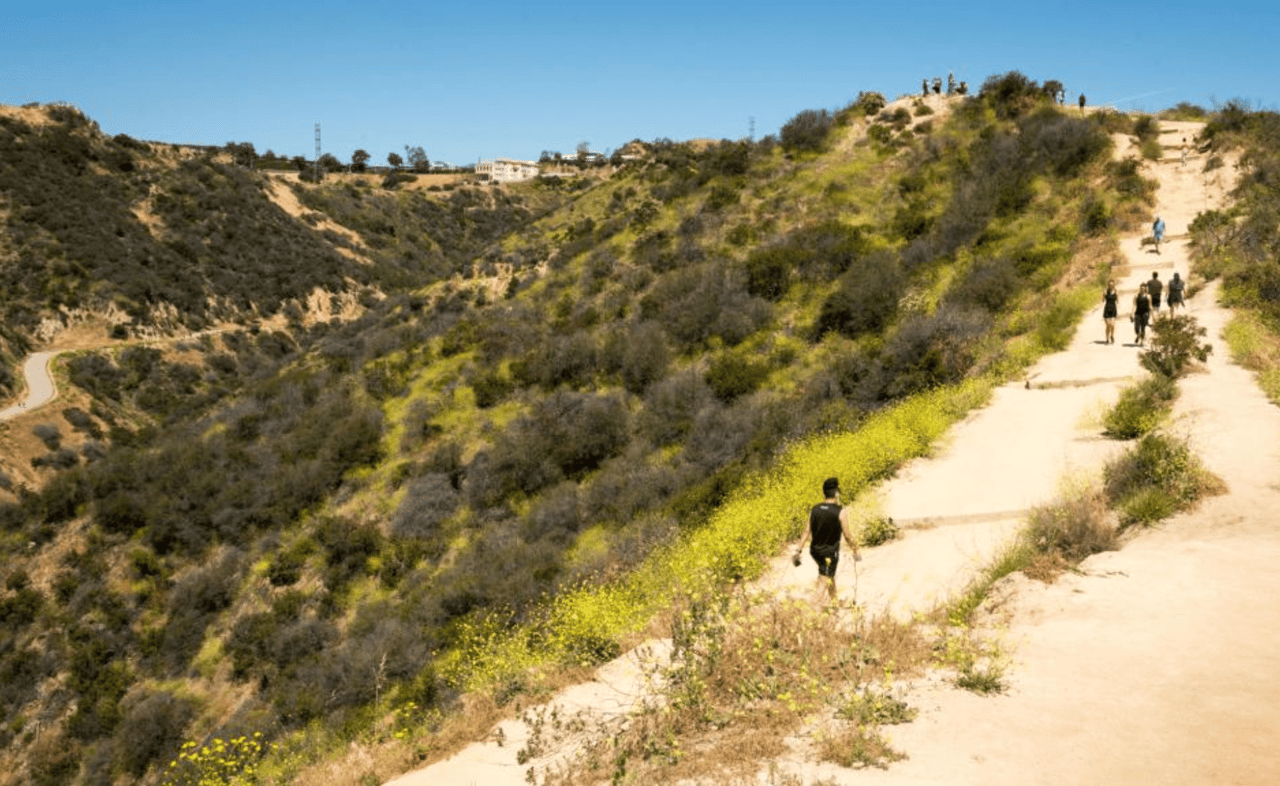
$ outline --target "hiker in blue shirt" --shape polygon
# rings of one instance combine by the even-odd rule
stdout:
[[[1163,238],[1165,231],[1165,222],[1157,215],[1153,224],[1153,235],[1155,243],[1156,253],[1160,254],[1160,244]]]

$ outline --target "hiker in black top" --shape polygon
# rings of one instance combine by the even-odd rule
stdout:
[[[1151,302],[1151,307],[1155,316],[1159,315],[1161,305],[1162,283],[1158,277],[1158,272],[1153,271],[1151,280],[1147,284],[1148,292]]]
[[[841,506],[838,480],[833,477],[823,482],[824,501],[811,509],[808,526],[796,552],[795,559],[797,566],[805,544],[811,540],[810,555],[818,565],[819,575],[819,591],[824,580],[827,584],[827,591],[831,600],[835,601],[837,597],[835,574],[839,559],[840,539],[847,542],[853,551],[855,561],[860,560],[856,543],[851,536],[848,511]]]
[[[1145,282],[1140,287],[1134,301],[1133,321],[1135,332],[1135,340],[1137,345],[1143,345],[1150,315],[1150,299],[1148,295],[1148,286]]]
[[[1170,316],[1173,316],[1176,308],[1184,305],[1183,298],[1185,286],[1185,282],[1181,279],[1179,273],[1175,272],[1168,285],[1167,303]]]
[[[1107,289],[1104,295],[1104,307],[1103,314],[1105,329],[1105,344],[1114,344],[1115,323],[1118,313],[1118,292],[1116,288],[1114,278],[1108,282]]]

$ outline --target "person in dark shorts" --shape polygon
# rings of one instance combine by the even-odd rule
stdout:
[[[1184,301],[1185,283],[1180,277],[1179,273],[1175,272],[1168,285],[1167,303],[1170,316],[1174,316],[1176,308],[1184,307]]]
[[[1139,346],[1143,346],[1150,315],[1150,298],[1148,294],[1148,285],[1145,283],[1140,286],[1139,291],[1134,300],[1133,320],[1135,333],[1135,343]]]
[[[1118,293],[1114,279],[1108,281],[1107,289],[1104,295],[1104,307],[1103,314],[1105,329],[1105,344],[1113,344],[1115,335],[1115,323],[1118,313]]]
[[[835,575],[839,560],[840,540],[844,540],[852,550],[854,561],[860,560],[856,542],[850,534],[849,513],[840,503],[840,491],[837,478],[832,477],[823,482],[824,501],[811,508],[808,525],[798,547],[794,558],[797,566],[805,544],[811,541],[810,554],[817,565],[819,574],[818,581],[819,589],[825,580],[829,597],[834,602],[837,598]]]
[[[1158,272],[1153,271],[1151,280],[1147,284],[1147,288],[1151,303],[1152,314],[1157,317],[1159,316],[1161,304],[1161,298],[1163,287],[1162,283],[1158,277]]]

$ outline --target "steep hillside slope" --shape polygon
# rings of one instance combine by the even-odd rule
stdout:
[[[399,220],[412,227],[414,253],[366,258],[347,236],[292,216],[275,204],[267,176],[236,165],[215,153],[103,135],[95,124],[70,106],[0,110],[0,202],[6,232],[0,237],[0,353],[12,359],[74,323],[92,319],[117,338],[191,332],[218,323],[247,323],[281,314],[298,318],[312,306],[311,317],[327,321],[358,295],[367,302],[405,282],[450,276],[461,262],[530,217],[530,210],[506,198],[497,204],[485,194],[463,188],[434,200],[421,195],[399,199]],[[0,374],[0,391],[12,391],[13,378]]]
[[[223,285],[201,249],[231,253],[246,241],[223,215],[283,216],[255,176],[212,161],[189,162],[160,177],[143,213],[198,228],[204,239],[170,269],[192,328],[228,313],[275,313],[287,293],[300,305],[315,287],[366,287],[365,312],[347,324],[303,323],[300,307],[281,329],[233,330],[162,348],[132,345],[68,358],[65,372],[85,404],[66,419],[110,446],[86,462],[73,451],[38,489],[15,489],[18,502],[0,507],[8,569],[0,657],[8,770],[17,782],[159,781],[182,741],[264,736],[284,745],[265,761],[281,779],[326,756],[326,742],[363,734],[392,740],[404,728],[440,730],[422,755],[444,753],[462,697],[487,696],[495,707],[542,689],[539,674],[612,657],[663,599],[661,592],[629,600],[631,613],[566,630],[555,627],[554,597],[619,586],[653,555],[701,533],[724,501],[769,470],[789,446],[872,422],[879,411],[973,379],[1003,379],[1067,338],[1084,301],[1070,287],[1091,285],[1114,256],[1108,232],[1148,196],[1132,162],[1110,162],[1108,130],[1129,130],[1128,118],[1087,119],[1056,107],[1033,82],[1009,74],[973,99],[904,100],[886,108],[870,94],[835,116],[796,116],[820,132],[718,144],[650,143],[648,157],[599,182],[405,195],[324,183],[295,192],[319,228],[331,221],[355,234],[320,231],[316,273],[263,272],[267,299]],[[770,539],[727,538],[736,551],[708,553],[703,580],[728,581],[760,570]],[[928,445],[915,440],[869,465],[874,476]],[[34,224],[23,243],[73,242],[59,227]],[[76,437],[43,430],[54,456]],[[141,232],[118,209],[108,217],[130,237]],[[481,657],[486,648],[520,655],[507,662]],[[248,767],[259,755],[246,748],[231,758]]]

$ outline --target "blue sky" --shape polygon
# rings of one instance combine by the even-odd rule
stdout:
[[[322,149],[345,162],[360,147],[378,164],[407,145],[421,145],[432,160],[461,164],[499,156],[534,159],[544,150],[572,153],[582,140],[601,153],[636,139],[738,138],[773,133],[801,109],[842,107],[864,89],[895,97],[919,89],[921,78],[954,74],[976,88],[989,76],[1016,69],[1036,81],[1063,81],[1072,102],[1081,91],[1091,102],[1155,111],[1185,100],[1208,108],[1237,97],[1261,109],[1280,109],[1280,3],[1271,2],[1155,3],[1081,1],[1066,5],[960,0],[944,4],[893,2],[753,2],[541,3],[487,0],[412,3],[395,0],[288,2],[41,2],[0,4],[0,104],[65,101],[77,105],[108,133],[160,141],[211,144],[248,140],[261,152],[313,156],[315,123],[322,125]]]

